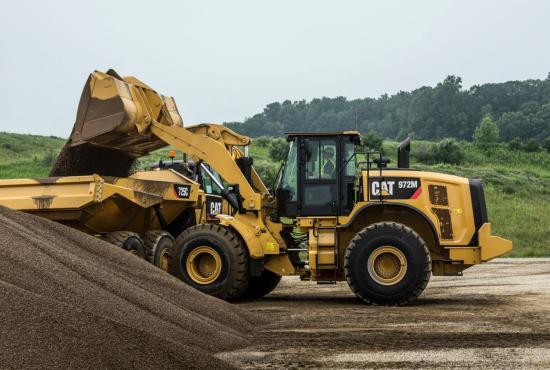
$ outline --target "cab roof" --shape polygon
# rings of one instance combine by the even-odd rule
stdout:
[[[291,141],[294,137],[329,137],[344,136],[350,138],[350,140],[356,143],[359,143],[361,139],[361,134],[357,131],[334,131],[330,132],[289,132],[284,134],[287,136],[287,141]]]
[[[288,141],[298,136],[320,137],[337,136],[344,136],[353,137],[353,141],[361,139],[361,134],[357,131],[327,131],[323,132],[285,132]]]
[[[360,138],[360,133],[357,131],[334,131],[332,132],[288,132],[284,134],[288,136],[288,137],[301,136],[359,136]]]

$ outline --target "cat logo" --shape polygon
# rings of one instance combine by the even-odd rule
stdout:
[[[221,213],[221,208],[222,204],[223,203],[219,202],[212,201],[210,204],[209,214],[212,215],[216,215],[220,213]]]
[[[395,181],[373,181],[371,185],[371,194],[374,196],[389,196],[393,195],[394,189]]]
[[[368,181],[370,200],[376,201],[392,199],[416,199],[421,195],[422,191],[420,178],[404,177],[370,177]]]
[[[216,195],[208,194],[206,197],[206,213],[207,219],[211,220],[216,218],[215,216],[222,213],[222,199],[221,197]]]

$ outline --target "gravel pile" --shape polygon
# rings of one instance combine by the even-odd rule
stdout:
[[[0,368],[188,368],[215,368],[229,366],[212,356],[217,352],[230,350],[247,345],[257,317],[233,305],[201,293],[145,262],[96,238],[48,220],[0,207]]]

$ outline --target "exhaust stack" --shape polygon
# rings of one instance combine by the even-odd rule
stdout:
[[[411,139],[412,138],[408,137],[406,139],[399,144],[397,152],[397,164],[398,168],[409,168],[410,166],[410,149]]]

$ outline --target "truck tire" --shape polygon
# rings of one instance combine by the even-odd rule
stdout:
[[[281,276],[278,275],[268,270],[264,269],[262,272],[261,276],[254,277],[250,277],[248,285],[243,294],[243,298],[259,298],[264,296],[268,294],[275,289],[281,280]]]
[[[369,304],[388,305],[406,305],[414,301],[424,290],[430,278],[431,272],[431,260],[428,248],[420,236],[409,227],[395,222],[381,222],[370,225],[358,232],[348,245],[345,256],[345,273],[348,284],[357,297]]]
[[[174,239],[170,233],[160,230],[151,230],[153,231],[148,231],[141,236],[144,242],[147,258],[150,262],[164,271],[168,272],[172,253],[173,253]]]
[[[193,287],[205,293],[227,300],[235,299],[240,297],[248,285],[248,253],[240,238],[232,231],[226,227],[211,223],[192,226],[184,231],[175,241],[174,254],[171,273]]]
[[[112,232],[103,235],[102,239],[128,252],[141,258],[146,259],[145,247],[143,242],[139,235],[135,233],[127,231],[118,231]]]

